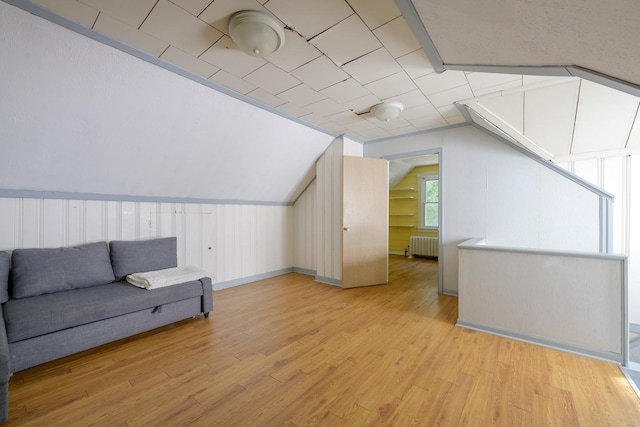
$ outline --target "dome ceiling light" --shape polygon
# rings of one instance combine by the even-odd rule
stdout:
[[[277,51],[284,45],[285,39],[284,29],[278,20],[269,14],[260,11],[252,10],[247,10],[234,13],[231,17],[228,24],[229,34],[238,47],[248,55],[258,57],[265,57]]]
[[[404,108],[403,104],[399,102],[383,102],[372,107],[371,112],[378,120],[383,121],[389,121],[394,119],[398,117]]]

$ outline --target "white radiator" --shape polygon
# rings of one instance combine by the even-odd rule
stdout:
[[[414,236],[410,236],[410,255],[414,255],[432,257],[438,257],[438,237]]]

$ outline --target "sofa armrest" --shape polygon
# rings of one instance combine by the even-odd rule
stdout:
[[[10,356],[5,323],[1,306],[0,307],[0,422],[6,421],[8,417],[8,387],[11,374],[10,363]]]
[[[207,277],[199,279],[202,284],[203,291],[202,302],[202,312],[207,318],[209,313],[213,309],[212,286],[211,278]]]

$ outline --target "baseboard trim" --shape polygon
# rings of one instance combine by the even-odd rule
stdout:
[[[307,275],[316,276],[317,273],[316,270],[306,269],[305,268],[293,267],[293,272]]]
[[[315,276],[315,281],[322,283],[340,287],[343,285],[342,284],[341,280],[336,279],[327,277],[319,276]]]
[[[213,284],[213,290],[216,291],[233,287],[253,282],[274,277],[285,274],[290,273],[294,271],[294,267],[292,267],[282,269],[250,276],[232,280]]]
[[[500,328],[462,319],[458,319],[456,326],[474,330],[537,345],[578,355],[615,363],[620,365],[624,363],[622,354],[602,351],[576,345],[569,343],[517,332],[511,330]]]

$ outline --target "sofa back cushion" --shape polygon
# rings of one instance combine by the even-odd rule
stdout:
[[[10,257],[8,253],[0,250],[0,303],[7,302],[9,298],[8,289],[9,275],[10,267]]]
[[[177,241],[176,237],[170,237],[143,241],[110,241],[110,248],[111,262],[116,280],[123,280],[128,274],[158,270],[177,267]]]
[[[88,287],[105,284],[114,281],[114,277],[106,242],[99,242],[80,246],[67,248],[45,249],[41,248],[29,249],[15,249],[12,254],[12,275],[13,283],[12,298],[22,298],[73,289]]]

